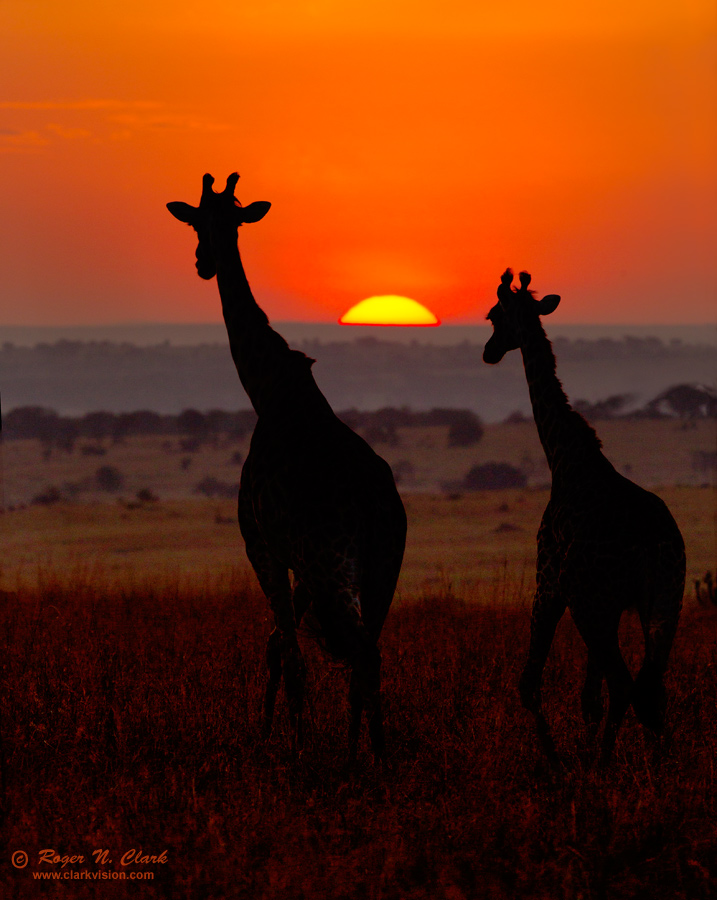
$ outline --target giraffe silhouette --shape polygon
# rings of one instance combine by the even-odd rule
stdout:
[[[664,501],[619,474],[601,452],[601,442],[586,420],[572,408],[556,374],[556,360],[539,318],[556,310],[561,297],[550,294],[537,301],[529,287],[531,275],[520,272],[520,289],[512,288],[513,272],[507,268],[498,290],[498,302],[487,315],[494,328],[482,354],[485,363],[496,364],[511,350],[521,349],[535,421],[552,475],[551,495],[538,532],[537,584],[532,615],[528,658],[518,686],[523,705],[535,715],[539,738],[550,760],[557,762],[553,741],[541,705],[541,678],[556,628],[567,605],[588,650],[587,673],[581,697],[583,718],[595,737],[604,714],[601,693],[603,677],[607,681],[609,698],[608,715],[602,738],[601,762],[609,762],[623,716],[631,703],[640,722],[657,735],[663,730],[666,701],[663,679],[681,608],[685,581],[685,551],[681,533]],[[622,611],[636,606],[645,639],[645,659],[634,683],[619,648],[618,629]]]
[[[268,685],[265,693],[263,735],[270,735],[278,687],[283,677],[289,708],[293,750],[303,746],[302,716],[306,668],[296,636],[303,617],[324,648],[350,667],[349,762],[356,760],[362,713],[366,707],[372,748],[377,759],[384,755],[385,745],[380,693],[380,653],[377,643],[394,594],[405,546],[406,516],[390,467],[364,440],[338,419],[315,382],[311,369],[314,360],[288,346],[256,302],[247,280],[237,246],[238,226],[262,219],[271,204],[257,201],[243,208],[233,195],[239,175],[233,173],[221,193],[214,192],[212,175],[205,175],[199,208],[180,202],[166,204],[171,213],[197,231],[196,267],[201,278],[210,279],[216,274],[231,352],[241,382],[259,416],[240,480],[238,514],[247,554],[272,609],[275,626],[267,643]]]

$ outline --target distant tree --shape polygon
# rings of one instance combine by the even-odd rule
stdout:
[[[121,490],[125,483],[125,479],[122,473],[116,467],[110,466],[103,466],[98,468],[95,474],[95,478],[98,488],[109,493],[113,493]]]
[[[116,417],[114,414],[104,411],[86,413],[78,422],[80,433],[84,436],[93,439],[99,443],[107,437],[115,433]]]
[[[54,448],[70,453],[73,451],[78,432],[77,423],[74,419],[60,417],[55,410],[36,406],[14,408],[4,417],[4,424],[5,432],[8,438],[33,438],[40,441],[45,459],[49,458]]]
[[[21,439],[26,438],[44,439],[56,429],[59,416],[55,410],[37,406],[16,407],[4,416],[3,426],[7,437]]]
[[[193,492],[197,494],[201,494],[209,498],[214,498],[233,499],[237,496],[239,484],[230,484],[219,480],[212,476],[207,476],[194,487]]]
[[[140,410],[117,415],[115,421],[113,429],[113,439],[121,440],[128,436],[135,435],[160,434],[170,430],[165,423],[164,418],[159,414],[149,410]]]
[[[593,403],[589,401],[581,399],[577,400],[573,405],[575,409],[590,421],[595,421],[615,418],[621,415],[625,407],[629,403],[634,399],[634,395],[628,393],[612,395],[605,399],[597,401]]]
[[[73,452],[79,429],[76,420],[68,418],[58,418],[55,430],[52,436],[52,444],[58,449],[68,453]]]
[[[186,409],[177,416],[177,427],[180,432],[187,435],[193,439],[203,439],[207,436],[208,430],[208,422],[207,417],[196,409]]]
[[[205,418],[206,435],[211,440],[213,445],[217,447],[219,434],[224,434],[228,436],[233,436],[236,432],[236,415],[227,411],[216,409],[212,409],[206,413]]]
[[[508,488],[523,487],[527,486],[527,477],[522,470],[504,462],[489,462],[472,467],[464,478],[461,487],[465,490],[496,490]]]
[[[484,431],[482,423],[477,415],[471,411],[467,410],[455,410],[453,421],[450,423],[448,435],[448,447],[459,447],[472,446],[478,443],[482,439]]]
[[[449,430],[449,446],[469,446],[478,442],[483,437],[483,425],[476,414],[466,409],[442,408],[434,408],[429,411],[414,411],[407,407],[385,407],[375,411],[344,410],[338,414],[340,419],[355,430],[362,430],[369,443],[387,443],[395,446],[399,443],[398,428],[422,426],[447,426]]]
[[[446,426],[450,427],[461,420],[465,414],[471,415],[470,411],[460,409],[439,407],[435,407],[426,412],[414,413],[414,424],[433,426]]]
[[[531,420],[520,410],[515,410],[508,415],[504,420],[504,424],[522,424]]]
[[[647,410],[658,413],[675,415],[684,420],[692,420],[700,418],[712,418],[717,417],[717,393],[712,388],[695,384],[680,384],[667,389],[647,404]]]

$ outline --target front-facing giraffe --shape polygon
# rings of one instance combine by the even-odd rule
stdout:
[[[350,666],[349,760],[356,759],[362,709],[367,708],[372,749],[378,758],[385,752],[380,696],[380,655],[377,642],[395,591],[405,546],[406,517],[389,465],[336,416],[316,384],[311,371],[314,360],[290,348],[255,301],[247,280],[237,245],[238,225],[262,219],[270,205],[262,201],[241,208],[233,194],[239,175],[232,174],[221,194],[212,189],[214,178],[205,174],[199,208],[176,202],[167,205],[171,213],[197,231],[196,267],[201,278],[210,279],[216,274],[231,351],[240,380],[259,416],[241,477],[239,493],[239,521],[248,556],[273,612],[275,626],[266,645],[269,676],[264,709],[264,735],[270,733],[276,695],[283,675],[292,725],[292,739],[301,747],[305,666],[297,638],[297,628],[306,613],[325,648]]]
[[[522,704],[535,714],[540,738],[549,756],[555,758],[552,740],[541,707],[541,677],[558,622],[567,606],[588,649],[587,675],[582,694],[582,714],[590,730],[596,732],[603,715],[601,692],[603,676],[608,683],[609,709],[602,744],[602,762],[609,761],[623,716],[631,703],[639,720],[656,734],[662,731],[666,701],[663,680],[682,605],[685,579],[685,549],[680,531],[663,500],[620,475],[602,453],[600,440],[582,416],[571,407],[556,374],[555,357],[539,318],[555,310],[561,297],[551,294],[537,301],[529,289],[530,274],[520,272],[520,289],[511,288],[513,274],[509,268],[502,276],[497,303],[487,315],[495,330],[483,353],[484,362],[497,364],[509,350],[521,349],[535,420],[552,476],[551,495],[538,532],[537,586],[532,615],[529,656],[519,683]],[[620,651],[617,631],[623,610],[636,606],[645,638],[645,658],[634,684]]]

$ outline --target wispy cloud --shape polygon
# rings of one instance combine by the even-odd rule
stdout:
[[[83,100],[49,101],[0,101],[0,109],[34,111],[55,111],[59,110],[76,111],[94,111],[128,109],[156,109],[161,108],[162,104],[155,101],[128,101],[112,99],[87,99]]]
[[[187,129],[198,129],[216,131],[226,130],[231,126],[227,124],[206,119],[190,114],[174,114],[168,113],[149,115],[143,115],[135,113],[125,113],[108,116],[109,121],[131,128],[164,128]]]
[[[36,130],[30,130],[20,131],[4,128],[0,128],[0,153],[18,153],[37,152],[43,150],[50,142],[48,137]]]
[[[0,100],[0,118],[7,120],[0,127],[0,151],[33,152],[50,147],[56,141],[91,139],[96,142],[122,140],[129,140],[144,133],[160,130],[201,130],[209,132],[223,131],[231,128],[229,124],[205,118],[193,112],[178,111],[167,108],[166,104],[150,100],[131,100],[86,98],[71,100]]]
[[[85,128],[71,127],[67,127],[61,124],[53,123],[47,124],[47,130],[61,138],[73,140],[78,139],[87,138],[92,136],[92,132]]]

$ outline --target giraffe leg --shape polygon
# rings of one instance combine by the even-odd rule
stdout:
[[[306,675],[306,666],[295,634],[287,635],[275,627],[268,639],[266,656],[269,674],[264,703],[264,718],[262,730],[262,737],[267,740],[271,732],[276,698],[283,674],[289,710],[289,716],[292,739],[292,752],[300,751],[303,747],[303,710]]]
[[[348,739],[349,750],[348,757],[348,762],[349,768],[353,768],[356,763],[358,746],[363,708],[363,693],[356,670],[354,668],[351,673],[349,691],[350,721]]]
[[[292,739],[292,751],[294,755],[303,749],[303,711],[306,676],[306,666],[295,635],[294,639],[282,648],[282,664],[289,711],[289,717]]]
[[[640,723],[656,735],[660,735],[663,729],[666,705],[666,692],[664,687],[662,671],[646,658],[635,680],[632,699],[633,708]]]
[[[616,633],[606,655],[606,665],[605,670],[609,693],[608,717],[603,735],[600,762],[602,766],[608,765],[611,758],[620,726],[631,700],[633,684],[632,678],[620,651]]]
[[[581,696],[581,703],[583,718],[588,730],[588,735],[592,741],[596,738],[599,726],[604,714],[604,708],[601,695],[603,676],[597,656],[594,652],[588,651],[587,669],[585,681]]]
[[[349,763],[353,764],[356,760],[362,713],[365,707],[367,712],[369,735],[375,759],[380,761],[385,755],[385,740],[380,690],[381,655],[376,645],[362,627],[361,645],[356,655],[352,670],[349,694],[351,717],[349,732]]]
[[[553,593],[544,594],[537,592],[531,618],[531,634],[528,658],[519,681],[519,690],[522,704],[528,710],[535,713],[541,708],[541,691],[542,675],[558,623],[565,610],[565,603]]]
[[[603,734],[600,758],[601,767],[607,765],[611,758],[619,729],[632,697],[633,681],[620,650],[618,634],[620,611],[611,613],[600,608],[594,597],[582,598],[584,602],[579,607],[571,606],[575,623],[588,649],[589,670],[592,662],[593,670],[603,671],[608,686],[609,700],[607,720]]]
[[[268,639],[266,655],[269,677],[266,689],[264,703],[264,716],[262,730],[262,735],[265,740],[269,738],[271,732],[276,698],[282,675],[281,646],[281,633],[275,628]]]
[[[369,670],[366,681],[366,704],[368,708],[368,721],[369,735],[374,756],[376,760],[382,760],[385,755],[385,739],[380,687],[381,675],[381,656],[377,646],[373,643],[369,649]]]
[[[262,732],[265,738],[271,733],[276,696],[283,675],[289,708],[293,752],[301,748],[303,740],[303,729],[302,716],[306,668],[297,639],[294,606],[287,565],[275,558],[261,536],[250,505],[240,489],[239,504],[239,519],[246,546],[247,554],[274,615],[275,628],[269,638],[266,654],[269,676],[264,703],[264,718]]]
[[[665,591],[656,601],[651,610],[639,609],[645,644],[645,659],[635,682],[632,699],[633,707],[637,717],[641,724],[658,736],[662,733],[667,702],[663,679],[680,615],[683,586],[681,581],[675,590]]]
[[[560,765],[551,731],[542,709],[541,689],[542,675],[558,623],[564,612],[566,604],[560,597],[551,592],[543,593],[539,590],[536,594],[531,620],[531,637],[528,658],[519,681],[519,692],[523,706],[534,715],[538,740],[551,766],[557,769]]]

